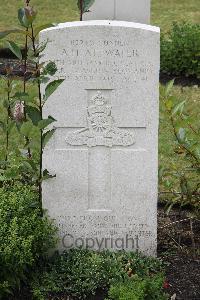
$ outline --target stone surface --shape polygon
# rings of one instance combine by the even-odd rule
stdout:
[[[61,24],[57,27],[42,31],[40,35],[40,42],[49,40],[43,56],[43,61],[55,61],[59,70],[54,78],[66,79],[47,101],[44,108],[44,116],[52,115],[56,120],[54,135],[45,148],[43,156],[43,168],[48,170],[57,177],[43,182],[43,206],[47,209],[49,214],[58,223],[61,242],[59,246],[61,250],[82,245],[97,250],[106,248],[113,249],[138,250],[149,255],[156,255],[157,214],[158,123],[159,75],[159,29],[155,27],[128,22],[112,21],[90,21],[88,22],[76,22]]]
[[[113,20],[128,21],[141,23],[145,24],[149,24],[150,22],[150,0],[95,0],[95,2],[91,7],[88,12],[84,13],[83,16],[83,20]]]

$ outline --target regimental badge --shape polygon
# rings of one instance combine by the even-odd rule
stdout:
[[[69,134],[66,138],[66,142],[71,145],[87,145],[88,147],[101,146],[111,147],[114,146],[127,146],[134,145],[135,141],[133,133],[132,133],[127,130],[121,129],[116,126],[114,119],[112,115],[112,108],[109,104],[108,106],[105,98],[102,94],[101,91],[97,91],[97,94],[91,99],[92,105],[87,108],[87,117],[88,127],[74,132]]]

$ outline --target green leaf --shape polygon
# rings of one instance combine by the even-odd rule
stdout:
[[[57,69],[55,62],[49,62],[44,68],[42,73],[43,75],[47,75],[47,74],[52,76],[56,73]]]
[[[24,122],[21,127],[20,130],[20,131],[23,135],[27,137],[29,136],[31,132],[33,127],[32,123],[28,121],[29,122]]]
[[[167,214],[165,215],[169,215],[169,214],[171,210],[175,204],[172,202],[171,202],[166,209],[165,213]]]
[[[39,121],[37,126],[38,126],[39,129],[44,129],[45,128],[52,123],[56,121],[53,117],[49,116],[47,117],[49,118],[45,119]]]
[[[172,116],[177,115],[175,114],[180,113],[181,114],[184,108],[186,101],[185,100],[175,106],[172,111]]]
[[[173,105],[173,101],[170,99],[168,99],[165,103],[167,109],[170,110],[172,109]]]
[[[21,164],[21,168],[22,167],[24,171],[29,172],[33,172],[32,165],[30,164],[28,160],[24,160]]]
[[[9,180],[19,178],[19,176],[20,176],[18,167],[15,165],[14,166],[10,166],[12,167],[8,169],[4,172],[4,176],[6,176],[6,179]]]
[[[49,178],[54,178],[57,176],[55,175],[51,175],[47,169],[46,168],[43,172],[43,175],[42,180],[51,179]]]
[[[44,83],[46,85],[50,80],[50,78],[46,76],[40,75],[39,81],[40,83]]]
[[[28,28],[31,24],[27,18],[26,15],[25,10],[24,8],[20,8],[18,11],[18,19],[21,25],[24,27]]]
[[[44,133],[42,137],[42,144],[43,148],[44,148],[50,139],[53,135],[55,131],[55,129],[51,129],[53,130],[50,130]]]
[[[38,108],[30,106],[26,106],[26,111],[33,124],[37,126],[39,121],[41,121],[41,114]]]
[[[91,6],[92,6],[95,1],[96,0],[82,0],[82,5],[83,13],[87,12]],[[80,11],[81,9],[81,0],[78,0],[78,3],[77,4]]]
[[[37,27],[36,27],[34,31],[35,37],[39,34],[39,32],[43,30],[48,28],[57,26],[57,23],[49,23],[41,25]]]
[[[35,58],[35,53],[37,55],[38,55],[44,51],[46,47],[49,42],[49,40],[46,41],[40,44],[36,47],[36,51],[34,54],[34,51],[33,50],[32,54]]]
[[[32,24],[37,14],[37,13],[32,7],[28,6],[29,7],[21,8],[18,10],[18,19],[21,25],[27,28]]]
[[[160,166],[158,172],[158,178],[161,179],[162,179],[163,175],[164,175],[165,169],[163,166]]]
[[[166,86],[165,93],[165,97],[168,97],[174,85],[174,83],[175,79],[172,79],[174,80],[169,81]]]
[[[18,45],[12,41],[7,41],[8,47],[17,57],[18,59],[22,60],[22,54],[20,49]]]
[[[45,100],[47,100],[50,96],[50,95],[54,93],[54,92],[64,80],[65,79],[58,79],[60,80],[55,80],[51,82],[46,86],[45,91]]]
[[[11,97],[14,98],[20,99],[20,98],[28,96],[28,93],[24,92],[17,92]]]
[[[36,172],[38,171],[38,166],[37,161],[31,160],[29,158],[27,162],[31,165],[31,167],[35,173]]]

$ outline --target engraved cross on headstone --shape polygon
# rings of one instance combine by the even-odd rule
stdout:
[[[87,115],[87,121],[88,127],[69,133],[65,140],[67,144],[74,146],[84,146],[89,147],[88,175],[89,183],[89,189],[88,193],[89,197],[88,202],[88,210],[110,210],[109,204],[111,197],[111,154],[112,148],[117,146],[126,147],[133,145],[135,142],[133,133],[129,130],[118,128],[112,114],[112,107],[108,103],[108,101],[100,90],[89,100],[89,105],[86,111]]]

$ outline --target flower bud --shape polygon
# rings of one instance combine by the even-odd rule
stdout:
[[[24,103],[21,101],[17,101],[14,108],[13,116],[15,121],[17,122],[21,122],[23,120],[24,116]]]
[[[24,8],[25,14],[26,17],[29,23],[32,23],[34,20],[37,14],[37,11],[33,9],[33,7],[28,6]]]
[[[166,280],[165,280],[163,284],[163,288],[166,289],[168,289],[170,286],[169,282]]]

